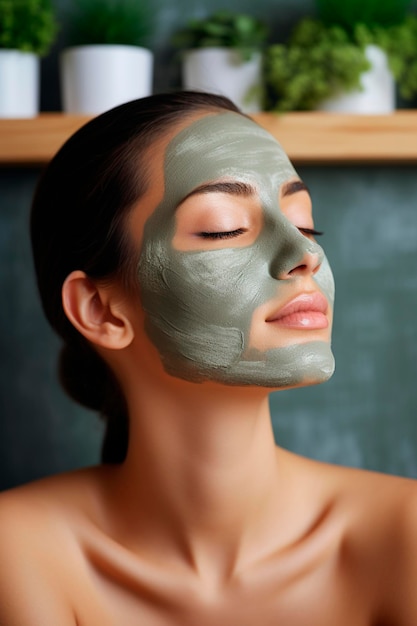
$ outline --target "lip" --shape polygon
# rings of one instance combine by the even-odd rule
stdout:
[[[288,328],[311,330],[323,329],[328,327],[329,321],[327,317],[328,303],[326,298],[319,292],[314,292],[310,293],[303,293],[290,300],[290,301],[266,319],[266,322],[271,323]]]

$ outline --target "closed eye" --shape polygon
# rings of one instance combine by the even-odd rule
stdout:
[[[318,231],[314,229],[310,228],[305,228],[299,227],[298,230],[302,233],[306,235],[319,236],[320,236],[324,234],[322,231]]]
[[[208,232],[204,231],[198,234],[200,237],[206,239],[228,239],[236,237],[245,233],[247,229],[240,228],[232,231],[216,232]],[[306,235],[317,236],[323,235],[323,232],[317,230],[312,228],[307,228],[299,227],[298,230],[302,233]]]
[[[232,231],[218,232],[203,232],[205,231],[199,233],[199,237],[206,239],[230,239],[241,235],[248,231],[244,228],[240,228]]]

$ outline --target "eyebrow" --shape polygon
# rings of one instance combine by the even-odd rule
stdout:
[[[291,182],[284,183],[281,189],[281,197],[284,197],[292,195],[301,191],[305,191],[309,194],[309,190],[305,183],[300,180],[290,181]]]
[[[219,182],[206,183],[199,186],[186,195],[180,202],[179,205],[189,198],[195,195],[214,193],[224,193],[236,196],[250,197],[256,194],[256,189],[251,185],[242,181],[217,181]]]
[[[206,183],[197,187],[185,196],[178,204],[178,206],[194,195],[213,193],[225,193],[236,196],[250,197],[256,194],[255,188],[251,185],[242,181],[216,181],[218,182]],[[292,195],[301,191],[310,192],[307,186],[302,180],[295,180],[283,184],[281,191],[281,196],[284,197]]]

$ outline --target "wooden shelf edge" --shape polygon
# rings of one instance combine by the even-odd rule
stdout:
[[[256,116],[257,121],[277,138],[295,163],[310,164],[349,164],[372,163],[378,164],[401,163],[417,163],[417,111],[406,110],[387,115],[354,115],[318,112],[303,112],[279,115],[268,113],[261,113]]]
[[[389,115],[354,115],[319,112],[298,112],[282,114],[269,112],[253,114],[253,118],[276,137],[295,164],[356,164],[360,163],[397,164],[417,163],[417,110],[402,110]],[[0,119],[0,166],[41,166],[48,162],[68,137],[92,117],[72,115],[60,113],[42,113],[38,117],[29,119]]]
[[[0,166],[42,166],[47,163],[67,139],[79,128],[91,118],[90,116],[69,115],[61,113],[43,113],[34,118],[20,119],[0,119]]]

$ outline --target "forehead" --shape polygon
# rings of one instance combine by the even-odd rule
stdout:
[[[286,154],[275,138],[250,119],[233,112],[209,114],[199,119],[180,131],[168,144],[164,161],[164,175],[166,187],[175,197],[171,196],[172,202],[178,202],[195,187],[205,182],[222,178],[230,178],[243,180],[264,186],[271,186],[277,190],[281,184],[296,175],[295,171]]]

